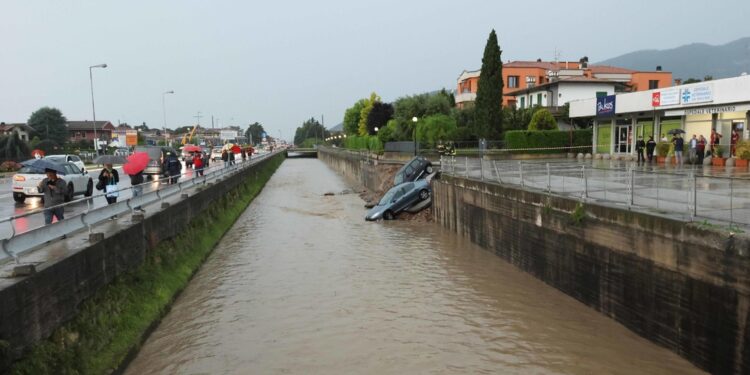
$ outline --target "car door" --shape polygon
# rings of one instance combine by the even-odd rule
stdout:
[[[402,184],[395,196],[395,202],[393,206],[393,211],[398,212],[408,207],[409,207],[409,203],[408,194],[413,188],[414,183],[406,183]]]
[[[80,169],[74,164],[70,163],[67,163],[63,166],[66,170],[66,174],[65,179],[69,182],[73,183],[74,189],[74,194],[83,191],[85,188],[85,183],[81,181],[83,176]]]

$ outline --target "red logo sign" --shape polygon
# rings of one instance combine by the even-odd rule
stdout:
[[[660,92],[653,92],[652,95],[652,106],[655,107],[660,106],[660,101],[661,103],[660,96]]]

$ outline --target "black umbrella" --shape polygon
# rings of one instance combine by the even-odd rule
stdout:
[[[680,129],[672,129],[668,131],[667,134],[673,135],[678,134],[684,134],[685,132],[684,130]]]
[[[127,161],[124,157],[115,155],[101,155],[99,156],[93,160],[94,163],[99,164],[123,164]]]
[[[47,159],[32,159],[20,163],[25,166],[31,167],[36,169],[43,170],[50,169],[62,174],[66,174],[66,171],[62,165],[51,161]]]

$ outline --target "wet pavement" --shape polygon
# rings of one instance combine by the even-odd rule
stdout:
[[[401,374],[428,373],[557,374],[702,374],[684,359],[632,333],[624,327],[517,269],[465,239],[433,223],[409,222],[365,222],[363,202],[342,179],[317,159],[286,160],[262,191],[225,236],[131,364],[125,374]],[[328,191],[340,192],[332,196],[323,196]]]

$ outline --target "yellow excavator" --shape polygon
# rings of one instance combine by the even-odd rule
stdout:
[[[181,141],[181,144],[184,145],[192,142],[192,139],[198,126],[199,125],[195,125],[192,130],[188,133],[184,135]]]

